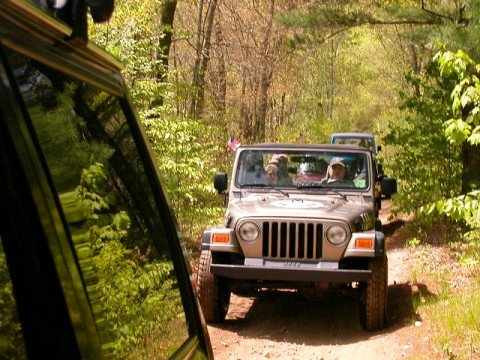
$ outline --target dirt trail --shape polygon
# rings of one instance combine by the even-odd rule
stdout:
[[[381,215],[384,230],[388,237],[387,248],[389,259],[389,275],[387,327],[380,332],[365,332],[359,324],[358,299],[337,294],[331,294],[321,299],[310,300],[295,292],[266,292],[256,297],[242,297],[233,295],[226,321],[220,324],[210,324],[208,327],[216,360],[229,359],[237,360],[252,359],[296,359],[300,360],[317,359],[329,360],[334,359],[408,359],[416,356],[432,359],[441,359],[430,339],[428,321],[423,321],[412,307],[412,299],[419,294],[419,287],[424,295],[428,290],[428,286],[421,284],[413,285],[409,278],[410,260],[408,256],[408,250],[404,248],[403,220],[387,221],[389,203],[385,202]]]

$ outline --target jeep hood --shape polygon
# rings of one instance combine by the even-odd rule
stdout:
[[[307,218],[341,220],[348,222],[352,222],[359,218],[362,214],[367,215],[374,214],[374,210],[372,205],[364,200],[362,196],[349,196],[345,199],[336,194],[331,194],[319,196],[298,196],[292,193],[289,197],[279,194],[254,194],[235,199],[230,202],[227,213],[229,218],[235,222],[241,218],[245,217],[292,218]]]

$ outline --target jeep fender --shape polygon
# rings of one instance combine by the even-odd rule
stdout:
[[[222,227],[224,228],[214,228],[208,229],[203,231],[201,249],[204,250],[210,250],[213,252],[222,252],[241,253],[241,249],[236,238],[234,229],[228,228]]]
[[[201,249],[204,250],[208,250],[210,249],[211,237],[211,229],[207,229],[209,230],[204,230],[202,237]]]

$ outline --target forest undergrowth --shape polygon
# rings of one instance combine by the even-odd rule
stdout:
[[[480,359],[480,264],[478,260],[480,245],[477,241],[469,240],[462,235],[464,229],[460,228],[458,224],[443,220],[437,223],[428,225],[416,219],[405,217],[395,235],[396,247],[402,246],[408,251],[408,261],[409,277],[415,290],[412,301],[416,316],[412,321],[420,319],[429,332],[435,349],[431,349],[425,354],[418,354],[413,357],[419,359],[429,359],[433,353],[442,354],[440,359]]]

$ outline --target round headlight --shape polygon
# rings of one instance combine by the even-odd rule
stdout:
[[[249,221],[247,221],[240,225],[239,230],[239,235],[241,239],[247,242],[252,242],[258,239],[260,232],[259,227],[256,223]]]
[[[346,229],[342,226],[338,225],[332,225],[327,229],[326,234],[326,238],[329,243],[336,246],[343,244],[347,239],[347,233]]]

